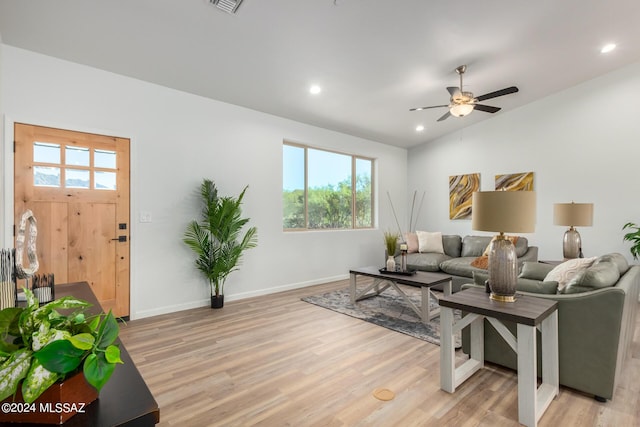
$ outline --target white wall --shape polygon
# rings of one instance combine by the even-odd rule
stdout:
[[[534,186],[537,193],[537,223],[535,233],[526,236],[540,248],[539,259],[561,259],[564,227],[553,225],[553,204],[561,202],[594,202],[594,227],[580,227],[585,257],[615,251],[624,254],[632,262],[628,243],[622,241],[621,227],[628,222],[640,223],[638,176],[640,153],[640,109],[633,98],[640,93],[640,63],[636,63],[515,110],[499,113],[490,119],[438,139],[409,151],[408,170],[409,190],[427,191],[427,201],[417,229],[460,234],[481,234],[471,230],[470,220],[448,220],[448,176],[479,172],[481,176],[481,190],[494,190],[494,174],[534,171]]]
[[[6,218],[0,239],[6,245],[11,245],[12,177],[11,141],[14,121],[129,137],[132,142],[132,216],[131,220],[132,268],[132,319],[207,304],[209,289],[193,267],[193,256],[180,240],[187,222],[197,216],[195,193],[204,177],[213,178],[222,193],[237,194],[248,184],[243,212],[258,229],[258,247],[246,253],[241,269],[229,277],[225,291],[227,301],[346,277],[349,267],[383,262],[382,230],[395,227],[385,192],[391,192],[399,217],[406,217],[406,173],[406,150],[338,133],[204,98],[4,45],[2,49],[0,106],[5,125],[2,171],[5,180],[2,210]],[[281,220],[282,144],[283,139],[370,157],[377,159],[377,188],[380,205],[379,230],[283,233]],[[152,213],[152,223],[138,223],[140,210]]]

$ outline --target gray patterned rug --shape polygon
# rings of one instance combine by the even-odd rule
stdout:
[[[387,289],[381,295],[361,300],[352,305],[350,301],[350,294],[348,289],[340,289],[329,293],[301,298],[303,301],[347,315],[438,345],[440,344],[440,318],[436,317],[426,325],[422,323],[419,317],[407,304],[401,296],[391,289]],[[416,287],[400,285],[403,290],[419,308],[421,300],[421,289]],[[430,302],[432,310],[438,306],[437,302],[430,298]],[[460,348],[460,337],[456,336],[456,348]],[[456,319],[460,319],[460,312],[456,310],[454,314]]]

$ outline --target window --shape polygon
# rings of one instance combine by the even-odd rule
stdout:
[[[283,230],[373,228],[373,191],[372,187],[373,175],[373,159],[322,150],[284,142],[283,150]]]
[[[63,146],[59,144],[43,142],[35,142],[33,146],[33,160],[34,186],[39,187],[48,187],[81,189],[116,190],[116,152],[112,151],[72,146]]]

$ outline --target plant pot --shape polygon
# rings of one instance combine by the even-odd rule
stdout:
[[[51,386],[31,404],[24,403],[22,396],[20,383],[15,397],[11,396],[2,401],[1,405],[3,409],[0,413],[0,423],[11,422],[47,424],[61,424],[73,416],[80,413],[86,413],[88,405],[99,397],[96,389],[87,383],[82,370],[61,382],[56,382]]]
[[[224,295],[214,295],[212,296],[211,297],[211,308],[216,309],[223,308],[224,302]]]

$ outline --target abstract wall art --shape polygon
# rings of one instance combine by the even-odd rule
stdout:
[[[499,175],[495,175],[495,190],[518,191],[534,191],[534,172],[526,172],[524,173],[505,174]]]
[[[470,219],[472,211],[472,193],[480,190],[480,173],[475,173],[473,174],[457,175],[449,177],[449,213],[450,219]]]

